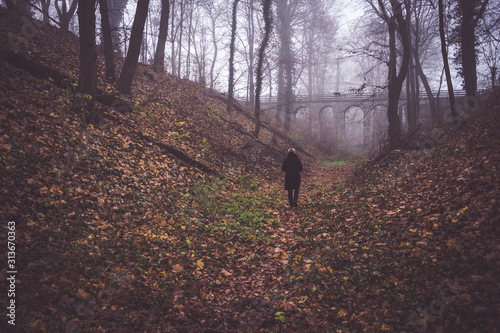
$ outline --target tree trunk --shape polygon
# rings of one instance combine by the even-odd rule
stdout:
[[[230,44],[229,68],[229,78],[228,95],[228,99],[227,112],[230,113],[232,112],[232,108],[234,89],[234,64],[235,42],[236,35],[237,17],[237,7],[239,0],[234,0],[233,4],[232,15],[231,41]]]
[[[275,118],[277,124],[282,124],[283,122],[283,115],[284,105],[282,104],[284,100],[284,93],[285,89],[284,80],[284,66],[283,64],[280,60],[278,63],[277,83],[278,87],[277,94],[277,102]]]
[[[476,0],[460,0],[459,4],[462,12],[461,29],[460,28],[461,36],[461,43],[462,65],[466,94],[468,96],[475,96],[477,89],[477,80],[476,51],[475,46],[476,42],[474,18]]]
[[[128,0],[107,0],[108,10],[108,15],[110,24],[112,40],[113,50],[120,55],[124,54],[124,51],[122,49],[122,40],[120,31],[123,17],[123,13],[126,6]]]
[[[436,100],[433,95],[432,90],[428,81],[422,69],[418,55],[417,49],[413,49],[414,56],[417,75],[421,80],[427,95],[429,102],[431,114],[432,121],[436,124],[440,124],[442,120],[436,104]]]
[[[450,71],[448,57],[444,27],[444,11],[443,0],[438,0],[439,22],[439,26],[441,42],[441,49],[443,60],[445,73],[447,84],[449,96],[451,114],[452,118],[457,116],[455,99],[454,90]]]
[[[191,43],[192,27],[193,7],[192,2],[188,8],[189,14],[188,35],[187,47],[186,64],[186,76],[185,76],[188,80],[190,79],[191,69]]]
[[[40,1],[42,9],[42,14],[43,16],[42,21],[44,25],[48,25],[49,23],[49,11],[51,0],[42,0]]]
[[[218,49],[217,45],[218,45],[216,37],[216,22],[215,18],[211,16],[212,24],[212,34],[213,50],[214,48],[212,61],[210,69],[210,88],[214,90],[215,79],[214,74],[215,68],[215,64],[217,60],[218,53]]]
[[[284,117],[284,129],[287,133],[290,129],[292,113],[293,91],[293,79],[292,75],[293,67],[293,62],[291,50],[291,40],[290,19],[287,14],[287,0],[278,0],[277,9],[277,14],[280,25],[279,38],[280,36],[280,63],[283,67],[283,82],[284,86],[283,95],[278,95],[278,104],[283,105]],[[284,99],[280,99],[281,96]]]
[[[492,89],[494,92],[496,89],[497,72],[497,68],[496,66],[492,66],[490,69],[491,73]]]
[[[414,10],[415,20],[415,31],[414,29],[415,41],[414,46],[412,46],[412,53],[414,61],[415,71],[415,79],[417,87],[417,120],[418,122],[420,111],[419,102],[420,98],[420,94],[419,83],[421,81],[424,87],[429,103],[430,108],[431,118],[434,124],[441,124],[441,118],[437,108],[435,97],[434,97],[425,73],[423,71],[420,60],[421,31],[421,27],[423,26],[421,22],[422,12],[419,11],[419,7],[417,5]],[[431,23],[425,18],[428,18],[424,15],[424,26],[431,25]],[[429,31],[425,27],[424,32]],[[428,34],[424,34],[424,40]]]
[[[415,74],[413,54],[410,51],[408,73],[406,79],[407,109],[407,119],[408,131],[411,132],[416,128],[417,120],[417,107],[416,90],[416,86],[415,79],[419,80],[418,79]],[[409,33],[408,36],[410,44],[412,43],[411,33]],[[411,27],[410,25],[407,25],[408,31],[410,31]]]
[[[414,100],[415,94],[414,96],[415,88],[414,81],[412,73],[412,66],[410,66],[406,80],[406,97],[407,101],[406,110],[406,114],[408,129],[411,132],[416,125],[416,121],[415,117],[416,115],[416,111],[414,105]],[[404,123],[403,126],[404,129]]]
[[[177,75],[180,79],[181,75],[181,61],[182,49],[183,27],[184,11],[185,5],[183,0],[180,0],[180,12],[179,29],[178,50],[177,73]]]
[[[249,50],[248,55],[248,86],[247,93],[249,98],[248,99],[251,108],[255,108],[255,93],[254,70],[254,41],[255,37],[254,16],[254,9],[253,2],[250,1],[248,11],[248,35],[247,33],[248,41],[248,46]]]
[[[314,42],[313,29],[310,29],[308,37],[307,46],[308,51],[307,54],[307,58],[308,86],[307,84],[308,95],[311,100],[315,91],[314,87],[313,72],[313,59],[312,59],[314,52]]]
[[[172,75],[176,75],[176,71],[175,42],[175,27],[174,23],[175,19],[175,6],[176,0],[172,0],[172,7],[171,12],[172,10],[171,21],[171,71]]]
[[[401,134],[401,130],[400,119],[398,115],[398,104],[400,95],[401,87],[397,85],[397,65],[396,42],[395,31],[396,33],[396,24],[393,19],[389,24],[389,43],[390,53],[388,75],[389,79],[388,86],[388,109],[387,114],[389,125],[389,143],[391,148],[395,148],[399,142]]]
[[[262,88],[263,74],[263,65],[265,53],[266,48],[269,41],[270,36],[272,28],[272,0],[263,0],[263,13],[265,24],[265,33],[258,52],[258,61],[256,75],[255,105],[255,128],[254,135],[258,138],[260,131],[261,122],[260,115],[261,112],[260,107],[260,96]]]
[[[472,23],[472,16],[470,13],[471,8],[469,8],[472,2],[470,0],[466,1],[461,1],[464,12],[461,27],[461,39],[462,61],[465,88],[467,96],[475,96],[477,89],[477,79],[476,56],[475,44],[476,40],[474,31],[474,27]],[[468,4],[466,6],[462,3]]]
[[[144,26],[148,12],[149,0],[138,0],[136,11],[131,33],[129,48],[120,77],[117,83],[120,92],[126,95],[130,94],[133,79],[138,62],[142,41]]]
[[[389,126],[389,144],[391,149],[397,148],[399,144],[401,136],[401,125],[398,113],[398,105],[403,83],[406,77],[408,71],[411,49],[409,34],[407,29],[408,23],[403,17],[401,5],[397,0],[391,0],[391,4],[394,15],[388,20],[389,32],[389,45],[390,51],[388,81],[388,111],[387,111]],[[403,56],[398,74],[397,72],[396,28],[399,28],[399,33],[403,47]],[[379,5],[383,6],[382,1],[379,0]]]
[[[159,33],[157,45],[154,60],[153,68],[155,72],[159,73],[164,71],[165,46],[167,38],[168,30],[168,21],[170,12],[170,5],[169,0],[162,0],[162,6],[160,22]]]
[[[78,89],[77,100],[75,104],[77,113],[83,113],[86,123],[96,123],[99,119],[94,109],[96,89],[97,89],[97,56],[95,38],[95,25],[96,19],[95,14],[96,6],[96,0],[79,0],[78,18],[80,23],[79,28],[80,40],[80,74],[78,84]]]
[[[109,11],[108,7],[107,0],[99,0],[100,7],[101,21],[102,32],[103,40],[104,53],[105,63],[105,69],[106,77],[109,82],[115,82],[116,80],[114,60],[113,45],[111,33],[111,27],[109,21]]]

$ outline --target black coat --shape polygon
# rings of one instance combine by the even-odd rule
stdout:
[[[285,173],[285,190],[299,189],[301,181],[301,177],[300,173],[303,169],[301,161],[297,155],[292,152],[290,152],[284,160],[282,165],[282,169]]]

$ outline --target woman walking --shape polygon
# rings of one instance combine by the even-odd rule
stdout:
[[[301,161],[299,157],[298,157],[294,148],[290,148],[287,155],[282,164],[282,169],[285,173],[285,188],[288,192],[288,196],[290,207],[298,207],[297,203],[299,196],[299,190],[301,182],[301,177],[300,173],[303,169]]]

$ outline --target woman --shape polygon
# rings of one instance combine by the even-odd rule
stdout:
[[[288,192],[288,196],[290,207],[298,207],[297,203],[299,196],[299,190],[301,182],[301,177],[300,173],[303,169],[301,161],[297,155],[294,148],[289,148],[287,157],[283,160],[282,169],[285,173],[285,188]]]

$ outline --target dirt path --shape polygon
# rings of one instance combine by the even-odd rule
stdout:
[[[164,322],[160,325],[159,331],[173,330],[191,332],[237,332],[280,331],[280,314],[297,308],[297,300],[291,297],[294,283],[300,283],[289,272],[296,258],[293,254],[298,243],[303,241],[300,230],[302,223],[319,212],[318,202],[326,191],[334,190],[337,185],[351,175],[354,170],[354,166],[323,166],[318,164],[310,166],[304,173],[298,208],[289,208],[285,191],[281,197],[280,208],[273,208],[274,218],[280,220],[280,226],[274,229],[269,240],[252,242],[244,244],[227,244],[227,252],[232,262],[223,264],[226,268],[216,275],[200,275],[198,280],[189,290],[181,291],[176,296],[183,315],[171,326]],[[282,188],[284,179],[280,178],[263,190],[262,194],[276,197],[276,193],[267,192]],[[191,296],[194,288],[199,290],[197,298],[189,297],[190,301],[180,302],[188,292]]]
[[[288,279],[285,270],[286,266],[295,258],[289,258],[298,237],[294,231],[304,216],[308,216],[317,209],[314,205],[314,196],[323,191],[334,190],[337,185],[351,176],[355,168],[351,166],[335,167],[328,167],[320,165],[314,165],[310,170],[303,173],[303,177],[299,207],[295,208],[288,207],[287,202],[283,202],[283,208],[279,211],[281,227],[277,228],[274,235],[272,245],[267,247],[260,256],[258,262],[245,272],[231,276],[231,290],[237,290],[243,295],[242,304],[233,304],[236,308],[231,309],[232,313],[239,312],[239,322],[237,331],[252,331],[264,328],[275,329],[278,321],[277,308],[285,310],[289,309],[295,305],[287,302],[287,296],[288,291],[283,288],[284,280]],[[238,305],[243,308],[237,309]]]

